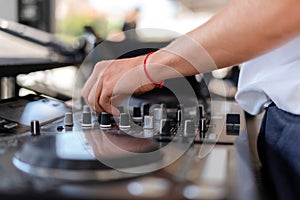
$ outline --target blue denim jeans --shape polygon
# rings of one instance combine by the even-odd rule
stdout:
[[[279,109],[273,104],[267,108],[262,123],[261,129],[258,138],[258,151],[262,166],[262,170],[263,180],[267,187],[271,189],[272,193],[276,199],[283,199],[287,200],[294,199],[300,199],[300,116],[289,113]]]

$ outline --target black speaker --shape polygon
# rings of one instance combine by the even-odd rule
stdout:
[[[53,23],[54,25],[55,5],[54,7],[55,1],[53,0],[18,0],[18,22],[22,24],[26,25],[42,30],[49,32],[53,32],[54,30]]]

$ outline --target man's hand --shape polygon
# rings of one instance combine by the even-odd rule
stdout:
[[[89,78],[85,84],[82,92],[85,99],[88,104],[94,111],[99,112],[105,111],[118,116],[119,112],[116,107],[116,106],[122,98],[122,97],[134,94],[140,94],[151,90],[155,87],[153,83],[150,83],[144,73],[143,68],[143,61],[145,56],[141,56],[133,58],[115,60],[103,61],[99,62],[96,64],[91,76]]]

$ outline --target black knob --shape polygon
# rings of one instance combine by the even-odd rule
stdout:
[[[121,113],[120,116],[119,127],[122,131],[122,129],[127,129],[131,127],[130,124],[130,118],[128,113]]]
[[[132,116],[133,121],[138,122],[142,122],[141,108],[139,107],[133,107],[133,118]]]
[[[202,105],[197,105],[196,108],[196,120],[201,120],[199,119],[204,118],[204,106]]]
[[[32,136],[36,136],[40,135],[40,125],[38,120],[32,120],[31,123],[31,130]]]
[[[162,119],[160,122],[160,135],[170,135],[171,133],[172,125],[172,121],[169,119]]]
[[[141,108],[139,107],[133,107],[133,117],[141,117]]]
[[[103,112],[101,113],[100,122],[100,127],[103,128],[111,128],[111,115],[109,113]]]
[[[143,116],[145,116],[149,115],[150,105],[151,104],[143,104],[142,106],[143,112]]]
[[[161,102],[160,106],[162,110],[163,118],[166,119],[167,117],[167,109],[166,104],[162,103]]]

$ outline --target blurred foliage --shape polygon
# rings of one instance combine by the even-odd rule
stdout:
[[[116,30],[120,30],[122,25],[122,21],[112,22],[111,22],[104,18],[95,18],[89,17],[82,15],[69,14],[68,16],[63,19],[57,19],[56,24],[56,35],[60,38],[67,41],[72,41],[76,40],[79,36],[83,34],[83,27],[87,25],[93,27],[95,31],[100,37],[105,39],[110,32]]]

